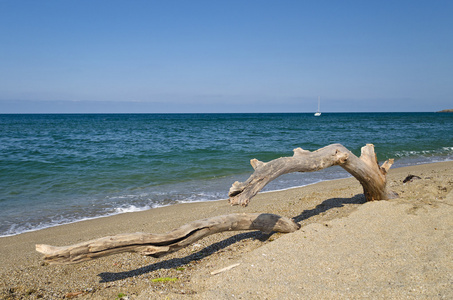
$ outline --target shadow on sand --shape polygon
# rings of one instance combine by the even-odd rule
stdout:
[[[335,208],[339,208],[343,207],[348,204],[362,204],[366,202],[364,194],[358,194],[350,198],[334,198],[328,199],[323,202],[312,209],[303,211],[299,216],[293,217],[293,220],[298,223],[317,215],[326,212],[331,209]]]

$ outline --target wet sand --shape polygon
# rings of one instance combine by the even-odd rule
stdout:
[[[363,298],[399,299],[408,297],[414,299],[453,299],[453,235],[453,161],[395,169],[391,169],[388,178],[388,187],[400,195],[398,199],[365,203],[360,184],[353,178],[330,181],[304,187],[257,195],[246,208],[230,206],[226,200],[178,205],[80,222],[13,236],[0,238],[0,299],[59,299],[66,298],[89,299],[113,299],[121,297],[131,299],[281,299],[310,298],[314,299]],[[121,254],[73,265],[47,265],[41,261],[41,255],[35,251],[35,244],[68,245],[104,236],[130,232],[164,233],[192,221],[214,216],[240,212],[272,213],[292,218],[303,227],[292,234],[266,234],[259,232],[226,232],[207,237],[186,248],[161,258],[144,257],[129,253]],[[410,173],[421,178],[406,183],[402,182]],[[229,266],[236,266],[215,275],[210,274]]]

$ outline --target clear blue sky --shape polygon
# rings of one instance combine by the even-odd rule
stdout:
[[[0,0],[0,113],[22,112],[311,112],[317,109],[317,97],[321,96],[321,108],[323,112],[368,111],[434,111],[453,107],[453,0],[349,1],[298,0],[294,1],[230,1],[174,1],[170,0],[150,1],[12,0]]]

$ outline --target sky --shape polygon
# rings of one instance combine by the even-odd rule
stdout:
[[[207,1],[99,0],[0,0],[0,113],[132,113],[315,112],[319,95],[323,112],[391,112],[436,111],[453,107],[453,1],[383,0],[378,1],[276,0]]]

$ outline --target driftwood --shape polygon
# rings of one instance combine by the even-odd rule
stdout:
[[[41,253],[45,254],[44,260],[52,264],[67,264],[76,263],[110,255],[126,252],[133,252],[154,257],[160,257],[179,250],[191,244],[200,239],[212,234],[227,231],[258,230],[268,233],[273,231],[287,233],[295,231],[301,227],[291,219],[272,214],[242,213],[214,217],[197,221],[184,225],[177,229],[165,234],[133,233],[105,237],[69,246],[62,247],[58,247],[40,244],[36,245],[36,250]]]
[[[59,247],[40,244],[36,245],[36,250],[44,254],[44,260],[52,264],[65,264],[76,263],[114,254],[126,252],[133,252],[154,257],[160,257],[179,250],[209,235],[225,231],[258,230],[268,233],[273,231],[286,233],[293,232],[301,227],[291,219],[271,214],[260,214],[244,213],[219,216],[192,222],[165,234],[132,233],[105,237],[69,246]],[[235,182],[229,190],[229,202],[234,205],[247,206],[250,200],[268,183],[283,174],[295,172],[308,172],[320,170],[335,165],[339,165],[355,177],[361,183],[367,201],[388,199],[394,197],[394,194],[386,190],[386,175],[394,160],[390,159],[379,166],[376,157],[373,144],[368,144],[361,149],[360,159],[340,144],[333,144],[312,152],[296,148],[292,157],[282,157],[266,163],[253,159],[251,164],[255,171],[245,182]]]
[[[335,165],[339,165],[356,178],[361,184],[367,201],[388,199],[396,197],[394,193],[387,191],[386,186],[386,175],[388,171],[393,163],[393,158],[386,161],[379,167],[374,150],[374,145],[368,144],[361,149],[361,154],[360,159],[341,144],[333,144],[312,152],[299,148],[295,149],[293,157],[282,157],[265,163],[252,158],[251,164],[255,171],[245,182],[235,182],[230,189],[229,194],[229,202],[233,205],[238,205],[247,206],[250,200],[267,184],[281,175],[294,172],[308,172],[320,170]]]

